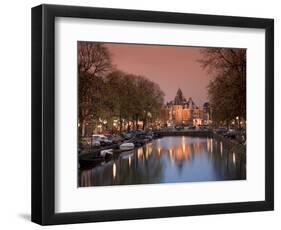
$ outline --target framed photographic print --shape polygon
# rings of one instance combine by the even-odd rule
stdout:
[[[269,19],[144,11],[102,8],[50,5],[40,5],[32,9],[32,221],[42,225],[185,216],[273,210],[274,203],[274,20]]]

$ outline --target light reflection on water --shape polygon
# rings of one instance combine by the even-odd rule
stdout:
[[[219,142],[211,138],[206,138],[188,137],[184,136],[182,137],[164,137],[160,139],[154,140],[146,145],[135,150],[122,153],[118,158],[89,169],[80,170],[79,175],[79,186],[121,185],[136,184],[168,183],[179,182],[213,181],[226,180],[241,180],[246,178],[245,156],[240,153],[230,152],[226,149],[221,141]]]
[[[236,164],[236,156],[234,151],[232,156],[233,164]]]
[[[115,179],[116,175],[116,165],[117,164],[113,163],[112,172],[113,179]]]

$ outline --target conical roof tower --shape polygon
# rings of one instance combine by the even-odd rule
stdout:
[[[183,95],[183,94],[180,88],[177,90],[177,92],[174,100],[174,104],[176,105],[180,105],[183,104],[186,99],[185,98]]]

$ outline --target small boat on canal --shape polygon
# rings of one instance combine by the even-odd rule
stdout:
[[[133,150],[135,147],[134,143],[124,143],[120,145],[119,148],[121,150]]]
[[[100,156],[105,157],[108,155],[113,155],[113,149],[105,149],[100,151]]]
[[[92,167],[97,165],[104,161],[105,161],[105,157],[101,156],[96,156],[88,155],[88,154],[84,156],[80,156],[79,159],[79,166],[82,168]]]
[[[126,151],[124,152],[119,156],[123,159],[128,159],[134,155],[134,151]]]

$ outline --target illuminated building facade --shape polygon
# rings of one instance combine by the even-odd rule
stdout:
[[[169,126],[173,126],[177,124],[182,124],[185,126],[191,126],[208,125],[211,123],[210,116],[210,107],[208,102],[204,103],[203,106],[200,107],[195,104],[191,97],[187,100],[185,98],[182,93],[181,89],[178,89],[175,99],[169,102],[162,108],[161,113],[161,124]]]

